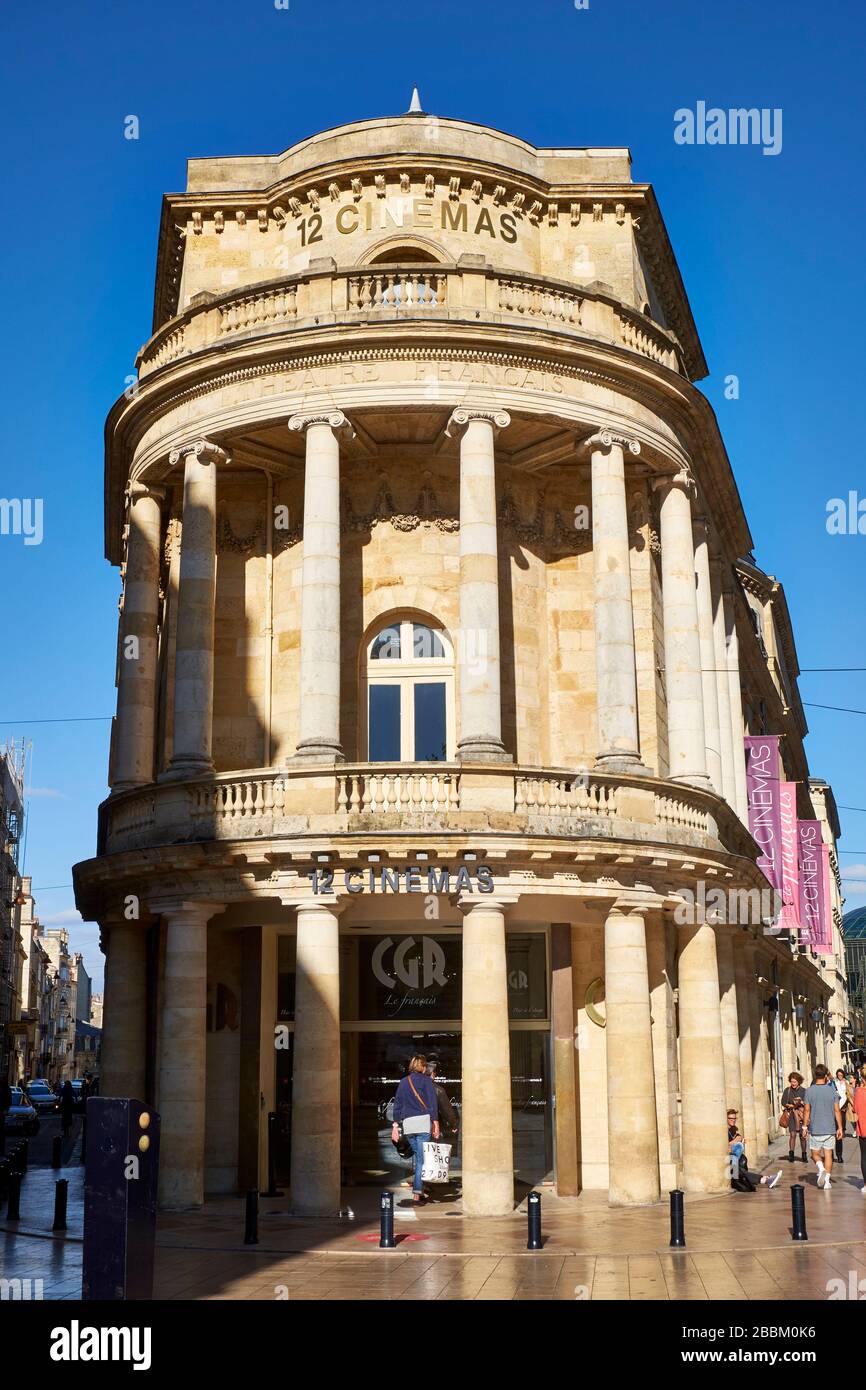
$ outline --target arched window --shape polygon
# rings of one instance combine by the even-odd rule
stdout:
[[[442,762],[454,757],[454,664],[451,644],[443,629],[415,618],[395,618],[377,630],[366,646],[366,733],[367,759],[372,762]]]

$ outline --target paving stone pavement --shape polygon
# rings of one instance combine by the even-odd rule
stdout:
[[[510,1217],[486,1221],[463,1217],[457,1200],[436,1201],[418,1211],[411,1208],[406,1188],[395,1191],[397,1250],[378,1250],[378,1191],[353,1189],[343,1195],[355,1219],[314,1222],[293,1220],[283,1198],[261,1198],[258,1246],[243,1246],[243,1199],[228,1197],[210,1200],[200,1212],[161,1215],[158,1228],[154,1297],[166,1300],[579,1300],[826,1300],[832,1291],[866,1280],[866,1206],[855,1140],[845,1141],[845,1160],[830,1191],[817,1190],[813,1166],[784,1161],[785,1140],[775,1143],[764,1172],[782,1171],[782,1180],[772,1192],[764,1186],[754,1193],[685,1198],[686,1251],[670,1251],[668,1202],[645,1208],[609,1209],[605,1193],[586,1193],[574,1200],[543,1194],[544,1250],[527,1253],[525,1203]],[[40,1280],[42,1298],[74,1300],[80,1297],[83,1182],[81,1165],[61,1170],[31,1166],[22,1189],[22,1218],[16,1229],[0,1217],[0,1278]],[[809,1243],[795,1244],[790,1237],[790,1187],[795,1180],[805,1183]],[[69,1179],[69,1217],[66,1235],[51,1235],[54,1183],[58,1175]]]

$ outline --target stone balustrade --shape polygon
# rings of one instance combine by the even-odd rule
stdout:
[[[565,333],[624,347],[674,371],[682,372],[681,356],[675,336],[641,313],[623,306],[610,296],[551,279],[462,262],[446,265],[369,266],[339,271],[333,264],[216,296],[199,296],[184,312],[162,326],[141,350],[137,362],[141,377],[192,354],[226,341],[330,324],[339,325],[367,319],[391,320],[414,316],[480,320],[489,323],[529,322]]]
[[[376,832],[485,830],[586,839],[626,839],[639,848],[640,842],[724,850],[754,858],[751,837],[727,804],[705,790],[667,783],[651,777],[561,769],[551,770],[497,764],[370,764],[294,765],[160,783],[115,794],[101,808],[100,853],[115,853],[186,841],[280,839],[317,835]]]

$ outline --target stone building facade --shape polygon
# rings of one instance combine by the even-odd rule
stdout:
[[[751,917],[711,922],[699,904],[708,885],[757,896],[766,885],[747,824],[743,731],[783,733],[784,773],[808,791],[794,642],[781,586],[754,566],[751,536],[712,408],[695,386],[707,365],[652,187],[632,181],[626,149],[542,149],[488,128],[416,113],[331,129],[274,157],[192,159],[185,192],[164,198],[152,335],[137,356],[137,382],[111,410],[106,429],[106,554],[123,576],[109,798],[101,808],[97,857],[75,867],[78,908],[101,926],[107,958],[101,1092],[144,1097],[162,1112],[161,1201],[174,1208],[266,1181],[267,1112],[275,1112],[279,1167],[299,1213],[338,1209],[342,1185],[396,1175],[388,1105],[409,1054],[433,1051],[463,1117],[455,1159],[467,1213],[501,1214],[527,1185],[551,1180],[563,1196],[602,1187],[614,1203],[649,1203],[673,1185],[710,1192],[727,1186],[725,1107],[737,1105],[755,1158],[775,1127],[775,1049],[804,1068],[821,1055],[829,986],[814,956]]]

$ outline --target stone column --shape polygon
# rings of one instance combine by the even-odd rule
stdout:
[[[297,909],[297,941],[291,1157],[292,1210],[299,1215],[335,1215],[341,1206],[340,1127],[340,1034],[338,902],[303,905]]]
[[[174,900],[150,903],[152,910],[159,912],[165,925],[165,951],[160,1043],[158,1108],[162,1119],[159,1187],[159,1203],[163,1209],[182,1210],[201,1206],[204,1199],[204,1170],[206,1097],[207,923],[223,906],[212,902]]]
[[[683,1158],[684,1189],[693,1192],[721,1192],[729,1187],[729,1171],[727,1162],[725,1076],[715,929],[707,923],[681,926],[678,970]]]
[[[133,482],[129,487],[128,534],[118,666],[118,691],[112,767],[112,791],[152,783],[154,776],[159,576],[161,541],[161,517],[160,504],[164,490]]]
[[[713,609],[713,643],[720,737],[723,795],[733,810],[737,810],[737,791],[734,759],[733,726],[731,711],[726,630],[721,578],[722,562],[717,556],[710,559],[711,586]]]
[[[647,772],[640,762],[637,701],[635,644],[630,567],[629,530],[624,467],[624,448],[634,455],[640,454],[640,442],[606,429],[587,441],[591,456],[594,598],[594,625],[597,683],[597,713],[599,744],[596,765],[605,770]]]
[[[458,678],[460,723],[458,751],[462,761],[508,761],[501,738],[501,709],[498,557],[494,434],[511,423],[506,411],[477,411],[460,407],[452,415],[447,428],[449,434],[460,428],[460,640],[458,646]]]
[[[680,1153],[678,1052],[672,975],[675,956],[675,928],[669,927],[662,914],[652,913],[647,922],[646,932],[652,1030],[660,1187],[663,1192],[678,1186]]]
[[[727,638],[727,659],[729,690],[729,700],[731,713],[734,772],[736,793],[735,802],[737,812],[744,824],[748,827],[748,804],[745,760],[743,711],[739,664],[738,642],[733,592],[727,586],[723,591],[723,600]]]
[[[146,1014],[146,930],[139,921],[127,921],[117,915],[106,922],[104,929],[106,937],[105,985],[100,1084],[101,1095],[145,1100]]]
[[[605,920],[605,1004],[607,1064],[609,1178],[609,1202],[611,1206],[645,1204],[658,1201],[660,1192],[655,1084],[645,924],[646,908],[623,901],[615,904]]]
[[[662,587],[664,635],[665,685],[667,700],[670,778],[708,788],[701,660],[691,508],[692,480],[690,473],[682,472],[664,479],[660,512]]]
[[[758,983],[757,976],[765,972],[752,948],[751,973],[751,987],[749,997],[749,1014],[753,1044],[753,1087],[756,1127],[758,1138],[758,1157],[766,1152],[768,1146],[770,1113],[767,1077],[770,1068],[769,1051],[765,1034],[764,1007],[764,987]],[[747,948],[746,955],[748,969],[749,952]]]
[[[722,925],[716,927],[716,946],[719,977],[726,1107],[737,1109],[740,1125],[744,1125],[744,1111],[740,1059],[740,1038],[734,955],[734,939],[735,927]]]
[[[504,904],[487,899],[482,902],[460,902],[465,913],[463,925],[463,999],[462,1036],[463,1092],[462,1123],[463,1211],[468,1216],[510,1215],[514,1207],[514,1175],[512,1129],[511,1080]]]
[[[292,416],[288,429],[306,434],[302,583],[301,602],[299,734],[296,757],[306,760],[332,762],[343,758],[340,736],[341,636],[340,545],[340,455],[337,431],[349,428],[346,418],[339,410],[318,414]]]
[[[711,784],[720,797],[724,793],[718,685],[716,671],[715,636],[708,539],[708,523],[705,517],[696,517],[693,523],[697,602],[705,733],[706,765]]]
[[[756,1112],[754,1080],[754,1064],[755,1044],[752,1015],[752,997],[756,988],[750,957],[750,944],[743,932],[737,932],[734,941],[734,965],[738,1022],[738,1047],[742,1104],[742,1130],[745,1137],[747,1154],[754,1163],[766,1147],[766,1136],[762,1140]]]
[[[193,777],[213,773],[212,738],[216,556],[216,526],[217,466],[229,462],[226,453],[208,440],[199,439],[172,451],[170,458],[172,466],[184,461],[183,503],[175,655],[173,728],[173,753],[165,779]]]

